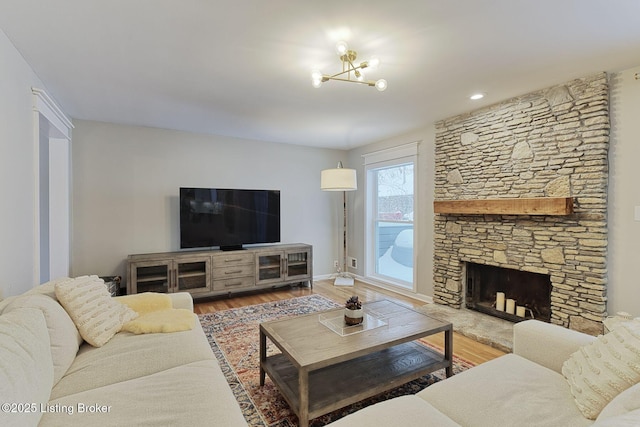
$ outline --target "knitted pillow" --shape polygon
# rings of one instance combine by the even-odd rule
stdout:
[[[55,293],[60,303],[70,315],[84,340],[95,347],[100,347],[106,344],[122,328],[123,324],[137,317],[137,313],[125,306],[113,300],[106,287],[103,280],[95,276],[81,276],[69,281],[55,284]]]
[[[573,397],[578,407],[585,417],[589,419],[595,419],[605,406],[621,392],[640,382],[640,322],[630,322],[615,328],[612,332],[597,338],[593,343],[584,346],[574,353],[563,363],[562,372],[570,386]]]

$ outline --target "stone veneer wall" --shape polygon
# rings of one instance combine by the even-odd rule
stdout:
[[[607,194],[609,131],[609,110],[608,83],[606,74],[602,73],[515,98],[477,111],[441,121],[436,124],[435,200],[462,199],[516,198],[574,196],[574,214],[565,216],[491,215],[435,215],[434,282],[434,302],[459,308],[463,301],[464,262],[472,262],[547,274],[551,276],[552,288],[551,297],[552,323],[593,334],[602,333],[602,320],[606,316]]]

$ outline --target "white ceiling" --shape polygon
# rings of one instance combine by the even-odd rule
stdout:
[[[601,71],[613,72],[640,65],[640,0],[320,0],[0,0],[0,26],[67,114],[76,119],[96,120],[320,147],[347,149],[406,133],[442,119],[532,91]],[[337,73],[341,66],[333,46],[344,38],[363,60],[374,54],[382,60],[380,68],[367,74],[371,79],[385,78],[390,86],[384,93],[367,86],[329,81],[317,90],[311,86],[310,71],[316,67],[327,73]],[[477,91],[488,93],[484,100],[472,102],[467,97]]]

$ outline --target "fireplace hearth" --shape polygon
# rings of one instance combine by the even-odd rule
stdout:
[[[549,275],[468,262],[465,264],[466,270],[466,281],[465,304],[467,308],[515,322],[533,318],[550,323],[551,315],[551,281]],[[498,300],[500,295],[505,299],[501,304]]]

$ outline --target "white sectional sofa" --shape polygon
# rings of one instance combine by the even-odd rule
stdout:
[[[414,395],[396,398],[370,406],[330,424],[333,427],[368,427],[398,425],[405,427],[432,426],[496,427],[507,426],[560,426],[564,427],[579,426],[609,427],[640,426],[640,386],[635,378],[628,380],[637,383],[611,399],[597,415],[589,419],[582,412],[573,396],[577,389],[585,393],[583,380],[603,371],[602,364],[607,364],[607,350],[616,346],[608,335],[598,338],[543,322],[531,320],[514,325],[514,354],[508,354],[470,369],[433,385]],[[623,351],[612,350],[612,355],[630,363],[628,368],[640,374],[638,340],[640,330],[637,319],[632,331],[634,336],[623,336]],[[573,389],[563,374],[563,367],[570,378],[565,361],[570,359],[575,363],[585,362],[584,356],[590,361],[578,370],[575,365],[569,370],[578,374]],[[625,354],[626,349],[636,357]],[[603,394],[609,392],[603,387]]]
[[[246,426],[246,422],[196,317],[193,329],[179,332],[136,335],[128,332],[120,332],[99,348],[83,341],[72,320],[56,298],[53,283],[48,283],[21,295],[0,301],[0,425],[5,426],[212,426]],[[174,307],[193,311],[193,303],[189,293],[170,294]]]

